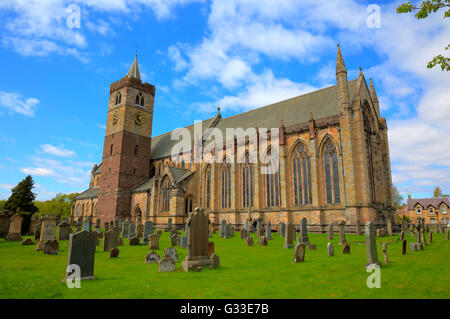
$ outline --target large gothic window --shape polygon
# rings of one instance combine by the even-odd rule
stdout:
[[[211,190],[211,166],[208,166],[205,173],[205,205],[208,210],[210,208]]]
[[[269,167],[268,165],[265,177],[266,201],[267,207],[281,206],[280,205],[281,200],[280,191],[279,168],[273,161]],[[270,157],[270,150],[267,154],[267,157]]]
[[[117,105],[121,103],[121,95],[119,91],[116,95],[115,105]]]
[[[162,183],[161,190],[161,212],[166,212],[170,211],[170,193],[171,191],[169,183],[169,178],[167,177],[166,176]]]
[[[253,207],[253,197],[254,189],[253,178],[254,172],[253,165],[249,163],[249,160],[248,153],[245,159],[245,163],[242,164],[242,204],[243,207]]]
[[[372,152],[373,154],[372,145],[372,131],[370,123],[365,111],[363,113],[364,131],[366,148],[367,164],[369,181],[369,185],[371,197],[372,201],[375,201],[375,197],[374,176],[373,169]]]
[[[336,149],[333,143],[329,139],[324,146],[323,155],[323,163],[325,175],[325,180],[326,198],[328,204],[340,203],[339,175],[338,168],[338,161],[337,156]]]
[[[231,206],[231,170],[229,165],[227,165],[222,167],[221,174],[221,198],[222,208],[230,208]]]
[[[306,150],[304,144],[301,143],[295,148],[292,159],[292,163],[294,199],[294,205],[303,205],[312,204],[311,177],[311,173],[310,160]]]

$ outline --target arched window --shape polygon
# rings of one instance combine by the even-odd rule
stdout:
[[[141,96],[140,105],[143,106],[144,106],[144,98],[145,97]]]
[[[111,144],[110,149],[110,156],[112,156],[113,152],[113,144]]]
[[[135,102],[135,104],[140,106],[144,106],[144,98],[142,94],[143,93],[139,93],[136,97]]]
[[[135,145],[134,151],[134,155],[138,155],[138,151],[139,147],[138,145]]]
[[[209,166],[206,168],[205,175],[205,206],[208,210],[210,208],[211,190],[211,166]]]
[[[280,190],[279,170],[279,166],[272,162],[271,165],[266,167],[267,169],[265,176],[266,201],[267,207],[279,206],[281,201]],[[267,154],[268,159],[271,154],[270,149]],[[267,160],[264,162],[269,163],[269,161]]]
[[[222,167],[221,174],[221,198],[222,208],[230,208],[231,206],[231,170],[229,165],[225,165]]]
[[[171,191],[169,183],[169,178],[166,176],[163,181],[161,185],[161,194],[162,192],[161,200],[161,212],[169,212],[170,210],[170,193]]]
[[[323,155],[323,166],[325,174],[325,184],[327,203],[330,204],[340,203],[339,175],[338,168],[338,163],[336,149],[333,143],[329,139],[324,146]]]
[[[139,105],[140,101],[140,99],[139,95],[140,94],[136,95],[135,104]]]
[[[375,191],[374,176],[373,169],[372,152],[373,154],[372,145],[372,131],[369,119],[366,114],[366,111],[364,111],[363,114],[364,132],[365,136],[366,152],[368,167],[367,165],[368,170],[369,184],[370,192],[372,201],[375,201]]]
[[[117,105],[121,103],[121,95],[119,91],[116,95],[115,105]]]
[[[294,200],[294,205],[303,205],[312,204],[311,176],[310,160],[306,150],[304,144],[300,143],[294,150],[292,161],[293,182]]]
[[[244,162],[241,167],[242,167],[242,175],[241,173],[242,179],[242,206],[245,207],[253,207],[253,192],[254,194],[253,176],[254,174],[253,165],[249,163],[249,159],[248,154],[247,154]]]

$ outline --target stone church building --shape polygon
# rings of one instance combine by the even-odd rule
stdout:
[[[208,212],[212,222],[218,224],[224,219],[239,229],[251,213],[252,218],[262,218],[276,226],[281,221],[299,224],[302,217],[306,217],[312,230],[323,231],[331,223],[345,222],[350,231],[358,221],[362,224],[371,221],[383,226],[394,211],[391,200],[391,176],[386,119],[380,115],[379,103],[372,81],[368,85],[361,70],[357,79],[348,81],[346,67],[338,45],[336,68],[336,85],[229,117],[222,118],[219,110],[216,116],[201,122],[205,140],[208,128],[217,128],[225,134],[226,128],[277,128],[279,132],[279,170],[272,174],[262,174],[260,170],[261,163],[248,160],[247,147],[256,140],[249,135],[245,143],[238,144],[235,139],[223,143],[219,148],[224,149],[227,142],[245,157],[241,162],[210,163],[206,160],[195,163],[189,160],[198,142],[191,139],[191,152],[184,152],[175,162],[170,154],[176,141],[171,140],[171,132],[158,136],[152,136],[152,129],[155,89],[153,85],[142,82],[136,57],[126,77],[111,84],[102,163],[93,167],[89,189],[76,197],[72,210],[72,219],[86,218],[99,219],[104,223],[120,217],[134,219],[140,215],[143,221],[151,220],[159,227],[166,227],[169,217],[176,226],[182,226],[192,210],[201,206]],[[270,155],[270,141],[267,150],[257,149]],[[185,128],[193,133],[194,124]],[[225,150],[216,156],[227,156]]]

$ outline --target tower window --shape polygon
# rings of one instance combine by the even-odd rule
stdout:
[[[116,95],[115,105],[117,105],[121,103],[121,95],[119,91]]]
[[[134,151],[134,155],[138,155],[138,145],[135,145]]]
[[[111,144],[110,149],[110,156],[112,156],[113,152],[113,144]]]
[[[135,102],[135,104],[140,106],[144,106],[144,98],[142,94],[143,93],[139,93],[136,97]]]
[[[136,175],[136,169],[133,170],[133,175]]]

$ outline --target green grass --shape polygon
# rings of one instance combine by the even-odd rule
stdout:
[[[183,273],[180,263],[186,256],[187,250],[178,248],[179,260],[175,273],[159,273],[157,264],[145,264],[144,260],[149,251],[147,246],[128,246],[128,239],[120,248],[120,258],[109,259],[109,253],[100,251],[101,245],[97,247],[95,259],[95,280],[81,281],[81,289],[69,289],[61,280],[64,276],[67,257],[67,241],[60,242],[58,255],[44,255],[42,251],[35,251],[35,246],[22,246],[20,242],[6,242],[0,239],[0,298],[193,298],[410,298],[450,298],[450,278],[447,273],[450,268],[450,241],[446,241],[444,235],[433,234],[433,244],[426,246],[423,251],[413,252],[408,251],[406,255],[401,256],[401,244],[397,236],[378,238],[378,253],[382,262],[381,241],[388,242],[389,263],[381,267],[381,289],[367,289],[366,250],[364,236],[346,235],[351,247],[351,254],[344,256],[338,243],[338,233],[334,237],[335,257],[327,257],[326,234],[309,234],[310,241],[318,246],[316,251],[306,251],[305,262],[294,264],[293,259],[294,249],[283,249],[283,239],[275,233],[265,248],[257,245],[248,248],[237,232],[232,239],[220,239],[217,232],[213,237],[216,253],[220,258],[220,267],[214,270],[205,269],[195,273]],[[169,246],[169,234],[163,232],[158,253],[162,255],[163,249]],[[408,243],[415,240],[407,234]]]

